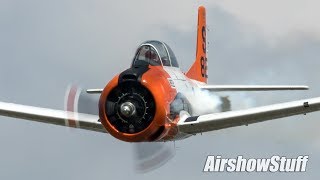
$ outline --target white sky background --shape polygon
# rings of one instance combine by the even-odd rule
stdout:
[[[195,56],[197,6],[204,3],[207,7],[207,22],[210,29],[208,33],[209,47],[209,75],[211,84],[305,84],[310,86],[311,90],[307,92],[248,93],[232,94],[233,107],[242,108],[298,99],[319,96],[319,78],[320,26],[318,22],[320,12],[316,9],[320,3],[316,1],[271,0],[265,1],[244,0],[240,1],[173,1],[123,0],[116,1],[96,0],[89,1],[81,0],[54,1],[48,0],[1,0],[0,8],[0,101],[12,102],[61,109],[63,105],[64,92],[68,84],[72,82],[77,83],[87,88],[101,88],[115,75],[129,66],[135,50],[140,43],[148,39],[157,39],[168,43],[174,51],[183,70],[188,69]],[[173,178],[194,179],[199,177],[205,179],[229,179],[233,178],[246,179],[314,179],[318,178],[320,140],[318,130],[320,113],[314,113],[307,116],[299,116],[271,122],[219,131],[193,137],[176,143],[178,147],[175,158],[162,168],[144,175],[136,174],[132,169],[132,158],[131,145],[117,140],[108,135],[47,125],[0,117],[0,179],[116,179],[164,179]],[[241,155],[248,157],[269,157],[273,155],[281,155],[293,157],[303,154],[310,155],[310,160],[307,168],[308,172],[299,174],[277,173],[264,174],[230,173],[207,174],[201,173],[207,154],[220,155],[231,158]]]
[[[221,7],[235,16],[244,23],[248,23],[257,26],[257,28],[267,36],[271,38],[280,38],[281,36],[285,36],[289,34],[298,32],[307,34],[311,36],[320,37],[320,24],[316,23],[316,19],[320,19],[320,14],[318,9],[320,2],[316,0],[308,0],[304,1],[298,0],[282,0],[278,1],[274,0],[264,1],[246,0],[236,1],[224,0],[219,1],[215,1],[211,4],[219,4],[219,7]]]

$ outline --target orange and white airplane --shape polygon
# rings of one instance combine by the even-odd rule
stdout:
[[[75,88],[71,88],[68,98],[66,111],[49,109],[15,104],[0,102],[0,115],[40,122],[107,133],[122,141],[135,142],[172,141],[186,138],[195,134],[227,128],[261,122],[320,110],[320,97],[277,104],[234,111],[226,111],[204,114],[198,111],[199,107],[195,107],[195,100],[199,100],[196,91],[206,91],[213,93],[220,91],[258,91],[281,90],[307,90],[308,86],[304,86],[246,85],[208,85],[206,37],[206,10],[202,5],[198,10],[198,16],[196,58],[190,69],[185,73],[180,70],[175,55],[168,45],[159,41],[147,41],[141,44],[137,50],[130,68],[117,75],[102,89],[88,89],[87,94],[100,94],[98,106],[99,115],[75,112],[76,100],[79,94]],[[207,107],[207,103],[200,106]]]

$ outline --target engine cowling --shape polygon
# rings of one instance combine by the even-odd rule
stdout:
[[[164,72],[162,68],[154,66],[142,66],[138,67],[133,67],[123,72],[111,80],[104,89],[100,97],[99,104],[99,114],[101,122],[109,133],[120,140],[131,142],[152,141],[159,140],[159,138],[163,138],[170,129],[170,122],[168,118],[170,113],[170,104],[173,100],[176,94],[176,90],[172,88],[168,81],[168,75]]]

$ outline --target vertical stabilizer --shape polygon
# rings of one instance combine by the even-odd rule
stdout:
[[[189,70],[186,74],[189,78],[205,83],[207,83],[207,77],[208,79],[207,70],[207,53],[206,46],[207,48],[206,39],[206,10],[204,6],[200,6],[198,9],[198,16],[197,35],[196,54],[196,58],[194,62]]]

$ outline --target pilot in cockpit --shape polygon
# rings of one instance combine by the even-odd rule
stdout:
[[[151,62],[153,62],[158,65],[162,64],[161,63],[159,57],[156,52],[152,49],[150,48],[145,54],[145,58],[149,63],[150,61],[152,65],[153,63]]]
[[[142,64],[145,63],[155,66],[157,66],[161,65],[161,61],[159,56],[155,49],[152,47],[148,45],[144,45],[139,48],[137,53],[133,64],[136,65]]]
[[[142,44],[137,51],[132,64],[133,66],[146,65],[158,66],[179,67],[175,57],[172,51],[169,46],[162,42],[152,40],[154,41],[147,41]]]

